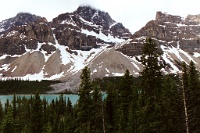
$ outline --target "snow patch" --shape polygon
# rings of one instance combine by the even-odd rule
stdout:
[[[10,32],[9,32],[6,37],[10,37],[18,33],[19,32],[14,30]]]
[[[0,69],[1,72],[1,70],[8,71],[10,69],[10,67],[9,69],[10,64],[3,64]]]
[[[109,73],[111,72],[106,68],[105,69],[107,73]]]
[[[117,77],[121,76],[124,76],[124,73],[112,73],[113,76],[119,76]]]
[[[193,56],[197,58],[200,57],[200,53],[194,52],[194,55]]]
[[[14,72],[16,70],[17,66],[15,66],[11,72]]]
[[[107,36],[100,31],[100,33],[98,34],[93,31],[89,31],[85,29],[82,29],[81,32],[87,35],[90,35],[95,36],[95,37],[100,39],[106,42],[113,42],[120,43],[126,41],[123,39],[116,38],[112,36],[109,34],[107,35],[109,36]]]
[[[93,27],[100,28],[98,27],[102,27],[103,26],[93,24],[93,23],[88,21],[84,19],[80,16],[79,17],[80,19],[84,24],[89,25]]]
[[[108,27],[111,29],[114,25],[118,24],[118,22],[116,22],[112,24]]]
[[[191,61],[193,61],[196,65],[196,63],[190,55],[186,52],[180,49],[179,51],[183,54]]]
[[[45,76],[43,69],[40,73],[30,74],[24,75],[26,76],[11,77],[2,77],[1,80],[4,80],[17,79],[15,78],[20,79],[25,81],[29,80],[30,81],[36,81],[49,80],[53,80],[58,79],[64,76],[64,72],[62,72],[59,74],[52,75],[52,76],[48,78],[46,77]]]
[[[93,73],[96,73],[97,71],[97,69],[95,69],[94,68]]]

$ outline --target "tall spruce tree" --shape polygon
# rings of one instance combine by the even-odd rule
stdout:
[[[91,111],[90,115],[91,123],[91,127],[90,132],[93,133],[103,133],[104,126],[105,126],[103,122],[104,116],[104,112],[102,112],[103,110],[102,95],[100,91],[100,88],[97,86],[95,86],[93,91],[91,93],[92,102],[91,105]]]
[[[107,89],[107,96],[105,100],[105,114],[106,118],[105,116],[106,120],[106,131],[110,133],[114,133],[115,126],[115,122],[116,112],[115,114],[118,104],[115,102],[119,100],[115,99],[117,98],[118,93],[116,93],[116,89],[112,87],[114,86],[110,85],[112,84],[108,84]]]
[[[90,93],[92,90],[92,84],[90,76],[90,69],[87,67],[85,67],[82,71],[80,78],[81,78],[81,82],[78,94],[79,96],[79,98],[77,106],[77,120],[76,118],[77,125],[77,129],[74,131],[77,133],[88,133],[90,132],[91,124],[92,124],[90,120],[91,109],[92,99]]]
[[[165,132],[174,133],[183,133],[183,130],[185,126],[184,117],[184,109],[182,97],[182,91],[179,85],[179,76],[175,75],[166,75],[164,78],[163,87],[161,95],[162,99],[161,100],[162,106],[164,106],[163,110],[162,114],[163,112],[162,118],[166,121],[163,121],[166,126],[164,127]]]
[[[119,123],[119,128],[120,132],[126,132],[125,130],[127,129],[128,117],[129,107],[130,107],[133,96],[131,85],[132,83],[132,79],[130,75],[129,70],[126,70],[126,71],[123,77],[122,78],[122,79],[119,91],[119,106],[118,111],[120,114],[119,118],[120,116]]]
[[[154,41],[150,38],[147,38],[143,48],[143,54],[140,61],[143,64],[144,68],[142,72],[140,73],[141,75],[142,80],[141,87],[140,103],[142,108],[141,108],[139,120],[140,124],[138,130],[139,132],[144,133],[148,133],[146,132],[153,133],[162,132],[162,128],[165,126],[161,124],[163,120],[162,117],[162,105],[160,104],[161,100],[160,94],[161,94],[163,78],[161,71],[162,68],[164,68],[164,62],[161,60],[159,60],[161,54],[159,51],[158,47]]]
[[[1,101],[0,102],[0,124],[1,124],[3,116],[3,109]]]
[[[12,106],[10,104],[8,107],[7,113],[4,117],[3,122],[1,125],[2,125],[2,133],[15,133],[14,121],[13,116]]]
[[[189,128],[190,132],[194,132],[195,133],[200,132],[200,86],[199,73],[196,69],[195,65],[193,61],[191,61],[189,66],[189,70],[188,74],[189,78],[189,86],[187,91],[186,89],[187,102],[189,123]]]
[[[126,132],[134,133],[138,133],[138,118],[139,114],[138,113],[140,109],[139,102],[139,92],[136,86],[133,88],[133,94],[132,98],[133,97],[130,101],[131,101],[129,108],[128,117],[128,121],[127,125]]]
[[[43,124],[44,126],[43,119],[43,114],[42,105],[42,101],[41,101],[39,93],[36,93],[33,101],[32,113],[31,118],[31,133],[37,133],[35,132],[40,133],[44,132],[43,131]]]

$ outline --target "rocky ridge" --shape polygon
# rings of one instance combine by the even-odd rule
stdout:
[[[118,52],[119,51],[126,55],[131,56],[138,56],[142,54],[142,48],[144,41],[146,37],[150,37],[154,39],[160,48],[163,52],[163,54],[162,58],[168,63],[170,67],[168,72],[174,72],[176,73],[180,71],[180,62],[185,61],[183,62],[189,63],[191,60],[195,62],[198,69],[200,67],[199,63],[200,43],[199,44],[200,36],[200,15],[189,15],[185,18],[175,15],[171,15],[166,13],[158,12],[156,13],[155,21],[154,19],[150,21],[143,27],[138,31],[134,33],[131,37],[131,41],[118,48]]]

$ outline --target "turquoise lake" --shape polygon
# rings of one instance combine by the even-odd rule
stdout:
[[[59,99],[60,94],[40,94],[40,98],[42,99],[44,98],[50,103],[53,99],[56,100],[56,98]],[[73,105],[76,104],[76,103],[79,98],[79,96],[74,94],[63,94],[63,98],[66,99],[66,102],[68,98],[70,99]],[[7,100],[7,99],[11,102],[13,99],[13,95],[0,95],[0,100],[3,106],[6,102]],[[31,95],[27,95],[21,94],[20,95],[16,95],[16,97],[20,96],[22,99],[22,97],[31,98]],[[34,96],[33,94],[32,96]]]

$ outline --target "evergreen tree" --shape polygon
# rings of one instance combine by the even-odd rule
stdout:
[[[68,115],[72,116],[73,114],[73,108],[71,100],[70,100],[68,96],[67,103],[66,111],[67,115]]]
[[[180,87],[179,86],[179,77],[174,75],[166,75],[164,79],[162,92],[161,95],[162,99],[161,100],[162,106],[166,107],[162,109],[163,113],[162,118],[166,121],[163,121],[165,126],[163,129],[165,132],[176,133],[183,133],[184,125],[185,127],[184,116],[184,109],[182,97],[182,91]]]
[[[2,125],[2,133],[15,133],[14,121],[13,117],[13,113],[11,105],[9,105],[8,108],[7,113],[4,117],[3,122],[1,125]]]
[[[53,133],[52,130],[51,124],[49,123],[48,123],[44,126],[43,131],[42,133]]]
[[[65,119],[64,123],[65,121],[64,125],[65,124],[64,132],[66,133],[70,133],[74,132],[75,128],[74,130],[75,125],[73,112],[73,108],[71,100],[70,100],[68,96],[66,111]]]
[[[16,107],[17,109],[16,104],[16,95],[14,95],[13,98],[13,118],[15,119],[17,114],[17,110]]]
[[[43,120],[43,115],[42,106],[42,102],[38,93],[36,93],[33,101],[32,113],[31,118],[31,131],[32,133],[36,133],[36,132],[38,133],[42,133],[43,129],[43,123],[44,125]]]
[[[188,74],[189,78],[189,86],[187,91],[186,89],[186,95],[188,99],[187,98],[187,103],[189,119],[189,131],[195,133],[200,132],[200,86],[199,73],[196,69],[195,65],[193,61],[191,61],[189,66],[189,70]]]
[[[109,84],[107,90],[107,96],[105,100],[105,106],[106,122],[106,131],[110,133],[113,133],[114,132],[115,122],[115,114],[116,108],[115,101],[118,101],[114,99],[116,98],[116,94],[115,92],[117,90],[114,90],[113,86],[110,84]]]
[[[131,85],[132,83],[132,79],[130,75],[129,70],[126,70],[126,71],[123,77],[122,78],[121,85],[119,91],[119,111],[118,111],[120,114],[119,128],[120,132],[125,132],[125,129],[127,129],[128,117],[129,105],[130,107],[131,103],[133,97]]]
[[[96,86],[91,94],[92,101],[91,105],[90,109],[91,108],[90,118],[91,120],[90,119],[91,123],[91,127],[90,132],[93,133],[102,133],[103,131],[104,126],[105,126],[103,122],[104,116],[104,112],[102,112],[103,110],[102,95],[98,86]]]
[[[140,124],[138,130],[139,132],[143,133],[150,132],[148,133],[153,133],[162,132],[161,128],[166,125],[164,125],[160,124],[164,121],[162,118],[162,110],[163,106],[160,104],[161,100],[160,94],[161,94],[163,78],[161,71],[162,68],[164,68],[164,63],[161,59],[160,61],[159,59],[161,55],[156,44],[151,38],[147,38],[143,48],[143,54],[140,61],[143,64],[144,68],[142,72],[140,73],[141,75],[142,80],[141,87],[142,90],[139,92],[141,93],[140,98],[140,104],[141,108],[139,120]]]
[[[3,109],[1,101],[0,102],[0,124],[1,124],[3,117]]]
[[[128,125],[126,129],[126,132],[134,133],[138,133],[138,119],[140,107],[139,104],[139,92],[136,86],[135,88],[134,86],[133,90],[133,94],[132,98],[133,96],[132,100],[130,100],[131,102],[129,108],[128,117],[128,121],[127,125]]]
[[[92,91],[92,84],[90,76],[90,71],[88,67],[85,67],[82,71],[80,78],[81,78],[81,82],[78,94],[79,96],[78,105],[77,103],[77,108],[78,112],[76,121],[77,123],[77,128],[75,132],[80,133],[88,133],[90,132],[91,124],[92,124],[90,120],[91,115],[91,110],[90,108],[92,103],[91,102],[92,99],[91,98],[90,92]]]

